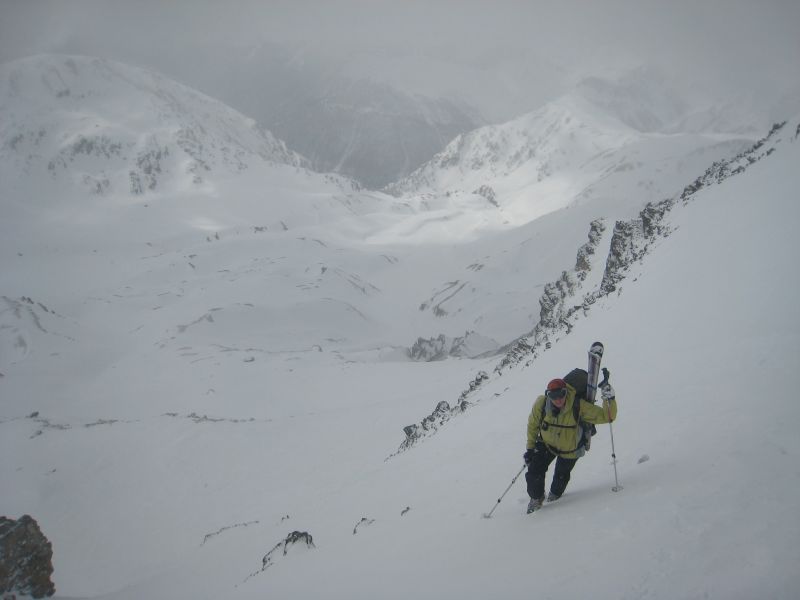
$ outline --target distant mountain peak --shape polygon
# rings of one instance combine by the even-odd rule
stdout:
[[[255,165],[267,163],[305,167],[307,161],[249,118],[222,103],[155,72],[100,58],[59,55],[39,55],[0,65],[0,109],[3,143],[0,147],[0,157],[13,177],[21,172],[35,178],[46,175],[60,186],[64,180],[97,194],[128,191],[135,196],[166,187],[188,189],[203,185],[209,174],[239,173]]]
[[[566,165],[586,160],[600,152],[619,147],[639,134],[623,123],[596,110],[581,96],[570,95],[507,123],[482,127],[457,137],[428,163],[406,178],[387,187],[386,191],[395,195],[447,190],[449,185],[462,189],[478,189],[489,181],[519,177],[529,183],[542,181]]]

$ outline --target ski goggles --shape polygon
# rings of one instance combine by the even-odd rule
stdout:
[[[547,390],[546,393],[547,398],[554,400],[562,399],[566,397],[567,393],[567,388],[558,388],[556,389]]]

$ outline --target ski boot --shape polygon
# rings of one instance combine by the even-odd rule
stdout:
[[[530,514],[542,507],[544,499],[539,497],[538,499],[532,498],[528,504],[527,510],[527,514]]]

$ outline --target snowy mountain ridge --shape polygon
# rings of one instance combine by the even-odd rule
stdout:
[[[384,189],[414,205],[453,204],[483,204],[492,209],[497,223],[523,223],[575,203],[582,204],[599,200],[619,206],[629,203],[623,198],[637,197],[646,201],[677,193],[673,181],[691,179],[710,162],[736,154],[751,145],[757,137],[738,134],[664,133],[650,129],[664,125],[666,118],[627,115],[624,102],[618,102],[619,86],[587,82],[583,86],[537,110],[508,123],[484,127],[458,137],[431,161],[404,179]],[[652,112],[676,115],[678,111],[665,108]],[[651,122],[649,127],[639,124],[637,129],[625,122]]]
[[[413,173],[407,178],[387,187],[387,191],[398,195],[429,192],[444,188],[452,181],[461,181],[451,173],[456,170],[461,176],[480,177],[482,181],[508,176],[524,166],[540,182],[565,164],[567,160],[581,163],[597,153],[629,143],[636,134],[623,128],[605,128],[581,114],[580,103],[573,97],[562,102],[550,103],[541,109],[501,126],[485,126],[469,133],[460,135],[430,162]],[[478,181],[468,180],[460,185],[464,189],[477,188]],[[587,130],[580,139],[575,139],[578,130]],[[588,148],[584,145],[587,139],[592,139]],[[567,141],[573,142],[568,146],[562,145]]]
[[[271,133],[256,126],[255,122],[215,100],[152,72],[102,59],[72,56],[42,55],[3,64],[0,68],[0,112],[3,116],[1,157],[5,177],[17,178],[21,172],[32,178],[47,178],[58,183],[65,181],[98,195],[127,192],[137,195],[158,191],[202,190],[212,173],[235,174],[252,167],[276,164],[301,168],[309,165],[304,158],[291,151]]]

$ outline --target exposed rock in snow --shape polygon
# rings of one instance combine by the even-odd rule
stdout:
[[[491,186],[483,184],[472,193],[485,197],[488,202],[494,206],[498,207],[500,206],[496,198],[496,194],[494,190]]]
[[[601,218],[592,222],[590,226],[589,237],[589,241],[579,248],[576,260],[576,264],[574,270],[579,280],[584,281],[591,268],[590,258],[594,255],[598,245],[606,228],[605,224]]]
[[[472,358],[495,351],[500,346],[494,340],[480,335],[473,331],[467,331],[464,336],[452,337],[441,334],[435,338],[424,339],[419,337],[409,351],[409,357],[418,361],[431,361],[442,360],[449,357]]]
[[[607,295],[618,290],[619,283],[623,280],[630,267],[645,256],[656,239],[669,235],[671,229],[664,222],[664,217],[676,204],[679,200],[686,203],[699,191],[708,186],[721,183],[730,177],[743,173],[748,167],[774,152],[780,141],[779,133],[787,122],[774,125],[767,136],[760,140],[749,149],[728,160],[716,161],[699,177],[685,188],[679,197],[647,204],[637,219],[616,223],[603,279],[597,296]]]
[[[418,424],[413,424],[403,428],[406,438],[400,446],[397,453],[408,449],[421,439],[434,432],[452,418],[466,411],[469,405],[465,398],[471,393],[478,389],[489,377],[487,373],[480,371],[470,383],[469,388],[462,393],[457,404],[452,407],[445,401],[440,401],[432,413],[426,417]]]
[[[368,526],[374,524],[375,520],[376,519],[371,519],[364,517],[355,525],[355,526],[353,530],[353,535],[356,535],[359,528],[359,527],[364,526]]]
[[[44,535],[35,519],[28,515],[23,515],[20,519],[15,520],[0,516],[0,592],[15,592],[29,595],[34,598],[52,596],[55,592],[55,587],[51,579],[53,571],[52,559],[53,553],[51,543]]]

